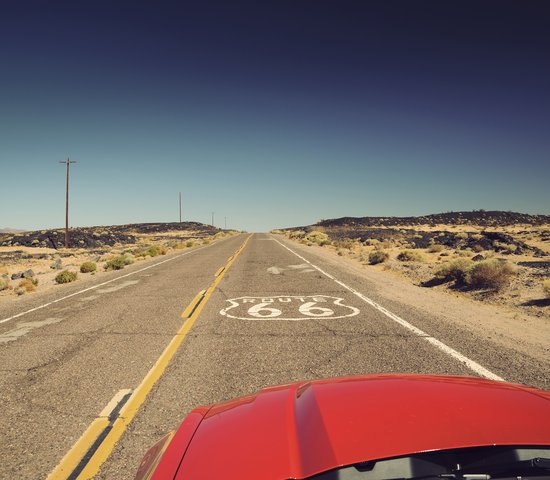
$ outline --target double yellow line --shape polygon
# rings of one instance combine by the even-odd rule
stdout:
[[[93,422],[48,477],[48,480],[89,479],[98,473],[101,466],[111,454],[115,445],[137,413],[139,409],[155,384],[163,374],[169,363],[187,334],[192,327],[205,305],[224,275],[245,247],[251,237],[250,235],[228,260],[225,266],[219,269],[215,275],[215,279],[209,287],[197,294],[181,315],[185,321],[138,387],[130,395],[128,390],[119,392],[120,399],[115,398],[112,402],[119,403],[111,408],[107,407]],[[118,413],[113,416],[113,411]]]

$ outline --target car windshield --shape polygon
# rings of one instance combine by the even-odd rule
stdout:
[[[508,446],[492,446],[429,452],[374,461],[369,461],[347,466],[329,471],[310,477],[311,480],[417,480],[434,478],[464,480],[488,480],[495,478],[527,479],[535,477],[539,480],[550,479],[550,447]]]

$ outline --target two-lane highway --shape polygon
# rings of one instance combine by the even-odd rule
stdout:
[[[0,478],[42,478],[52,471],[86,430],[97,421],[100,412],[120,389],[130,389],[131,415],[122,408],[116,434],[106,432],[102,444],[83,471],[92,472],[100,468],[97,478],[114,479],[132,478],[144,453],[163,433],[175,429],[192,408],[253,392],[266,386],[302,379],[385,372],[408,372],[482,376],[530,383],[547,389],[550,366],[482,341],[460,328],[447,328],[433,315],[422,315],[404,304],[388,301],[373,284],[312,254],[308,249],[269,234],[240,235],[105,286],[56,304],[14,321],[10,328],[25,322],[44,322],[17,339],[0,345],[4,376],[2,383],[2,445],[7,445],[2,454]],[[165,363],[161,357],[169,344],[175,345]],[[182,312],[188,304],[190,308],[182,318]]]

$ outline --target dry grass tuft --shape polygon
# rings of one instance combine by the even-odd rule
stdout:
[[[389,254],[386,252],[382,250],[377,250],[370,253],[368,259],[369,264],[373,265],[378,264],[385,262],[389,258]]]
[[[404,250],[397,255],[397,259],[400,261],[407,262],[411,261],[416,262],[423,262],[424,258],[420,252],[413,251],[409,250]]]
[[[89,262],[84,262],[80,267],[80,272],[83,273],[89,273],[94,272],[97,270],[97,266],[95,262],[93,262],[87,261]]]
[[[317,231],[313,231],[309,233],[304,237],[305,241],[312,244],[316,244],[320,246],[326,245],[328,242],[329,238],[327,234],[323,232]]]
[[[36,289],[37,284],[38,286],[38,279],[31,277],[30,277],[22,279],[18,285],[18,288],[23,289],[27,292],[34,292]]]
[[[123,269],[127,265],[133,264],[133,259],[127,255],[122,254],[108,260],[105,264],[104,269],[108,271],[111,270],[119,270]]]
[[[63,270],[62,272],[58,273],[56,277],[55,278],[55,282],[59,284],[70,283],[76,280],[77,278],[77,274],[78,273],[67,270]]]
[[[499,291],[510,283],[514,270],[509,263],[496,259],[489,259],[475,263],[468,272],[466,278],[466,283],[474,289],[487,289],[497,291]]]
[[[474,262],[469,259],[461,258],[450,262],[446,262],[438,266],[434,273],[437,278],[447,281],[454,281],[458,283],[465,283],[466,277],[468,273],[472,267]]]

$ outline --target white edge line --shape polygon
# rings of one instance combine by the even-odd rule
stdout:
[[[220,242],[215,242],[175,256],[137,270],[104,282],[70,294],[52,301],[17,314],[7,318],[0,320],[0,324],[2,324],[25,315],[49,306],[75,296],[95,289],[111,283],[123,278],[133,275],[157,266],[174,260],[214,245]]]
[[[495,374],[481,365],[465,356],[459,352],[448,346],[439,340],[429,335],[420,329],[391,312],[356,290],[337,279],[333,276],[315,265],[308,260],[285,245],[278,240],[274,238],[276,242],[299,258],[306,262],[318,271],[349,291],[387,316],[416,335],[422,338],[448,355],[459,361],[480,376],[492,380],[501,381],[505,381],[503,378]]]

